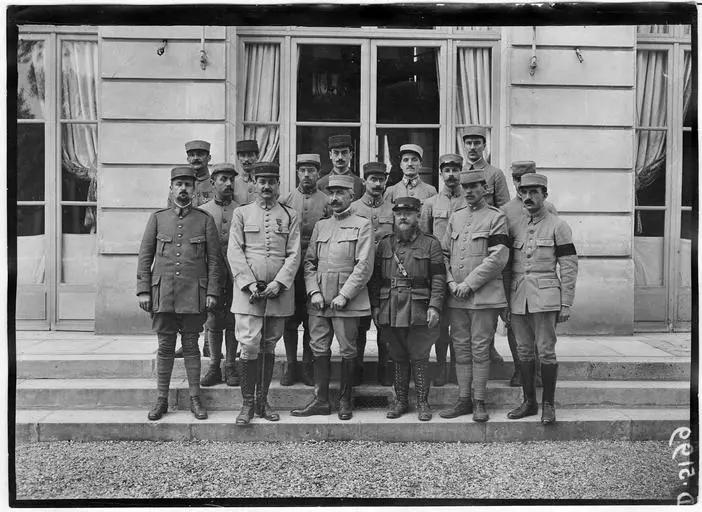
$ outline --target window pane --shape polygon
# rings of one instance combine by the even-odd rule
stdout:
[[[399,124],[432,124],[439,123],[440,106],[439,102],[438,49],[426,47],[378,47],[377,78],[377,122]]]
[[[694,225],[692,211],[683,211],[681,218],[681,232],[679,264],[679,286],[684,287],[691,287],[691,275],[692,271],[691,266],[691,243],[693,238],[696,233],[696,226]]]
[[[659,131],[653,131],[637,130],[636,176],[635,181],[636,204],[642,206],[665,206],[666,190],[666,143],[665,132]]]
[[[664,237],[665,221],[665,211],[641,211],[637,210],[635,213],[635,236],[652,237]]]
[[[639,50],[637,54],[636,71],[637,75],[636,82],[636,103],[638,126],[643,127],[662,127],[667,126],[667,51]]]
[[[637,32],[640,34],[670,34],[670,25],[639,25],[637,28]]]
[[[22,201],[42,201],[45,197],[45,180],[44,123],[33,124],[17,124],[17,200]]]
[[[65,235],[67,233],[76,234],[89,234],[95,225],[95,208],[91,206],[62,206],[62,231]]]
[[[43,206],[19,206],[17,212],[17,272],[18,284],[40,284],[44,282],[46,243]]]
[[[95,234],[63,234],[62,239],[61,282],[71,284],[94,284],[97,279],[97,247],[96,243],[97,237]]]
[[[360,78],[361,56],[360,46],[338,45],[298,45],[297,103],[297,121],[360,122]]]
[[[306,127],[297,127],[296,150],[296,154],[313,153],[319,154],[321,159],[321,170],[320,177],[326,174],[332,169],[332,164],[329,157],[328,142],[329,135],[342,135],[346,134],[351,135],[354,153],[351,163],[352,172],[360,176],[359,172],[360,164],[358,160],[358,151],[360,136],[360,128],[338,127]]]
[[[377,157],[378,161],[385,162],[390,172],[388,186],[400,181],[402,177],[402,172],[399,165],[400,160],[399,155],[400,146],[409,143],[418,144],[424,151],[422,165],[428,169],[422,173],[422,180],[437,187],[438,182],[439,130],[427,128],[423,129],[394,128],[392,129],[377,129],[377,143],[378,152]]]
[[[664,281],[664,236],[665,212],[637,211],[635,215],[634,259],[635,271],[635,286],[662,286]]]
[[[244,121],[265,122],[279,122],[280,106],[280,45],[268,43],[248,43],[244,45],[245,54],[244,71],[245,75],[244,96],[244,108],[243,117]],[[259,126],[244,126],[244,138],[257,140],[260,151],[260,161],[277,161],[280,143],[278,126]]]
[[[62,118],[67,119],[97,120],[97,71],[98,67],[97,42],[93,41],[63,41],[61,45],[61,106]]]
[[[487,125],[491,124],[491,54],[489,48],[457,48],[456,107],[456,124],[461,125],[467,125],[476,124]]]
[[[244,125],[244,140],[257,140],[260,149],[259,158],[260,161],[275,162],[279,162],[280,134],[278,126]]]
[[[691,70],[691,53],[685,51],[683,61],[684,70],[683,77],[683,117],[684,119],[683,126],[691,127],[696,110],[695,108],[691,108],[692,89]]]
[[[93,124],[64,124],[61,128],[62,174],[62,194],[61,199],[65,201],[97,201],[97,126]]]
[[[694,142],[692,132],[683,132],[683,151],[682,174],[682,206],[693,206],[693,201],[697,194],[697,184],[694,179],[697,171],[697,164],[694,153]]]
[[[17,103],[17,119],[42,119],[46,116],[44,111],[45,85],[44,41],[20,40],[18,42],[17,54],[18,76]]]

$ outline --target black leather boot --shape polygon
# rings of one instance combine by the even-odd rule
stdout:
[[[292,386],[296,382],[297,368],[298,366],[297,361],[286,361],[280,381],[281,386]]]
[[[555,409],[555,403],[554,398],[557,378],[558,364],[541,364],[541,371],[543,383],[542,406],[542,413],[541,420],[542,424],[547,425],[553,424],[556,420]]]
[[[283,338],[286,355],[286,361],[280,381],[281,386],[291,386],[296,382],[297,372],[297,357],[298,335],[297,329],[285,329],[283,333]]]
[[[432,417],[432,411],[428,403],[428,398],[430,386],[428,376],[428,360],[418,360],[412,362],[412,371],[414,375],[415,385],[415,389],[417,397],[417,401],[418,419],[421,421],[429,421]]]
[[[241,382],[236,363],[233,364],[225,363],[224,379],[227,385],[232,387],[239,386]]]
[[[456,403],[451,407],[447,409],[443,410],[439,412],[439,416],[443,418],[455,418],[464,415],[473,414],[473,405],[472,401],[470,397],[458,397]]]
[[[222,382],[221,363],[222,354],[221,353],[221,348],[223,337],[223,332],[214,332],[207,329],[207,335],[208,343],[211,347],[210,363],[205,375],[201,378],[200,383],[201,386],[208,387],[223,383]]]
[[[449,370],[449,364],[444,361],[442,362],[436,362],[436,371],[435,376],[433,380],[433,385],[437,387],[443,387],[447,382],[447,377]]]
[[[507,328],[507,335],[509,348],[513,359],[513,374],[509,382],[510,387],[517,387],[521,386],[521,375],[518,351],[517,350],[517,344],[516,339],[510,325]]]
[[[507,417],[510,419],[517,419],[538,414],[538,404],[536,400],[535,375],[535,366],[534,361],[520,361],[520,374],[524,397],[523,403],[516,408],[508,412]]]
[[[406,362],[394,362],[393,366],[395,401],[385,416],[390,419],[395,419],[400,417],[409,410],[409,391],[410,369],[410,364]]]
[[[483,400],[475,400],[474,403],[473,421],[478,422],[486,422],[489,418],[489,414],[488,414]]]
[[[243,401],[241,410],[236,419],[236,425],[248,425],[253,418],[255,411],[255,404],[254,395],[256,383],[258,360],[246,360],[240,359],[241,392]]]
[[[383,386],[392,385],[393,381],[392,373],[394,368],[388,363],[388,351],[385,343],[378,338],[378,359],[376,377],[378,384]],[[380,331],[378,331],[378,336],[380,339]]]
[[[238,342],[235,337],[233,330],[227,329],[225,332],[225,348],[226,352],[224,370],[224,379],[227,385],[232,387],[240,385],[240,378],[236,361],[236,353]]]
[[[301,417],[316,415],[327,415],[331,414],[331,405],[329,401],[330,356],[314,357],[314,376],[315,384],[314,397],[306,406],[301,409],[295,409],[291,411],[291,415]]]
[[[489,353],[489,358],[491,362],[500,364],[504,362],[503,358],[502,357],[497,351],[495,348],[494,343],[494,335],[491,341]]]
[[[360,386],[363,381],[364,368],[363,366],[364,356],[367,339],[367,332],[363,331],[359,329],[356,340],[357,354],[356,358],[354,359],[355,363],[353,374],[353,386]]]
[[[299,379],[304,385],[309,386],[314,386],[314,376],[313,361],[305,361],[303,360],[302,364],[297,366],[300,371],[300,375]]]
[[[258,359],[259,363],[258,368],[256,396],[256,414],[269,421],[279,421],[279,414],[274,411],[267,402],[267,398],[270,385],[272,378],[273,370],[275,362],[275,354],[265,353],[267,354],[260,354]]]
[[[342,360],[339,399],[338,418],[342,420],[348,420],[352,418],[353,405],[352,400],[352,394],[354,378],[357,367],[356,358],[345,359],[344,357]]]
[[[190,396],[190,409],[196,419],[201,420],[207,419],[208,415],[207,411],[201,403],[199,396]]]
[[[167,413],[168,407],[168,399],[165,397],[158,397],[156,403],[152,409],[148,413],[148,419],[152,421],[159,420],[163,415]]]

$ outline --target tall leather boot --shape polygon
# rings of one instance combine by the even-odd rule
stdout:
[[[198,343],[199,333],[189,333],[181,333],[181,339],[184,355],[184,364],[187,377],[191,402],[191,410],[197,419],[207,419],[207,412],[200,402],[200,386],[201,360]]]
[[[285,329],[283,336],[286,354],[286,363],[280,381],[281,386],[291,386],[296,382],[297,370],[297,352],[298,334],[296,329]]]
[[[295,409],[291,411],[291,415],[301,417],[316,415],[327,415],[331,414],[331,405],[329,401],[330,356],[314,357],[314,376],[315,384],[314,397],[306,406],[301,409]]]
[[[256,414],[269,421],[279,421],[279,414],[273,411],[267,401],[268,392],[272,378],[275,361],[275,354],[265,353],[267,354],[259,354],[258,373],[256,383]]]
[[[352,392],[355,373],[357,369],[356,358],[342,358],[341,373],[339,400],[338,418],[342,420],[348,420],[352,418],[353,405],[352,400]]]
[[[174,352],[177,335],[176,333],[157,333],[158,344],[156,364],[157,368],[157,400],[155,406],[148,412],[148,420],[155,421],[159,419],[168,411],[168,396],[172,371],[174,364]]]
[[[386,418],[393,419],[399,418],[409,410],[409,396],[410,364],[407,362],[394,362],[393,368],[394,370],[393,386],[394,384],[395,399],[394,403],[386,414]]]
[[[549,425],[555,423],[556,419],[554,401],[555,392],[558,368],[558,364],[545,364],[541,363],[541,370],[543,383],[542,410],[541,422],[545,425]]]
[[[378,354],[377,377],[377,382],[383,386],[388,386],[393,384],[393,379],[394,365],[389,364],[388,350],[384,341],[380,340],[380,330],[378,333]]]
[[[432,411],[428,403],[428,398],[430,386],[428,376],[428,360],[424,359],[425,360],[417,360],[412,362],[412,370],[414,374],[415,385],[415,389],[417,397],[417,401],[418,419],[421,421],[429,421],[432,417]]]
[[[517,419],[538,414],[538,404],[536,398],[535,375],[535,366],[534,361],[520,361],[520,374],[524,397],[521,405],[514,409],[508,412],[507,417],[510,419]]]
[[[253,418],[255,411],[255,403],[254,396],[256,383],[258,362],[258,359],[250,360],[240,359],[241,392],[243,401],[241,410],[236,419],[236,425],[248,425]]]
[[[310,347],[310,336],[308,327],[304,327],[307,323],[303,322],[303,355],[302,366],[298,365],[298,369],[301,370],[297,379],[307,386],[314,386],[314,376],[313,361],[314,359],[312,351]]]
[[[534,350],[535,365],[536,371],[535,369],[536,375],[536,387],[543,387],[542,377],[541,372],[541,366],[539,360],[538,353],[538,349],[535,343]]]
[[[355,365],[353,375],[353,386],[361,386],[363,379],[363,371],[364,369],[363,364],[365,349],[367,341],[367,332],[359,328],[356,341],[357,355],[355,359]]]
[[[221,353],[221,349],[223,338],[223,331],[218,332],[207,330],[210,347],[210,362],[207,370],[200,382],[201,386],[207,387],[216,385],[222,383],[221,362],[222,355]]]
[[[518,355],[516,338],[512,329],[508,324],[507,331],[507,335],[509,348],[513,359],[513,373],[510,379],[509,383],[510,387],[517,387],[521,385],[521,376],[519,355]]]
[[[436,372],[433,381],[433,385],[437,387],[442,387],[447,383],[449,369],[446,360],[448,349],[448,343],[442,343],[437,341],[435,345],[436,361]]]
[[[225,332],[225,348],[226,352],[225,361],[225,374],[224,376],[227,386],[240,386],[240,378],[236,361],[236,354],[238,342],[235,337],[235,333],[234,329],[227,329]]]

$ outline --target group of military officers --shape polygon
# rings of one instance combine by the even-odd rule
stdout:
[[[555,423],[554,397],[558,366],[555,354],[556,324],[568,319],[574,296],[578,262],[570,229],[548,201],[547,177],[536,173],[535,162],[514,162],[511,169],[517,196],[511,200],[503,172],[484,161],[485,127],[469,126],[463,132],[467,161],[455,153],[439,157],[442,192],[422,181],[423,149],[414,143],[400,146],[401,181],[387,188],[388,170],[383,162],[365,162],[362,179],[351,171],[353,141],[349,135],[332,135],[327,141],[332,168],[323,176],[319,154],[298,154],[296,160],[298,187],[281,198],[279,168],[275,162],[260,161],[256,140],[237,141],[237,163],[210,165],[210,143],[198,140],[185,143],[188,165],[172,168],[168,207],[153,213],[148,221],[139,252],[137,279],[138,305],[150,314],[157,337],[157,401],[147,416],[158,421],[168,410],[168,392],[179,332],[193,415],[200,420],[208,417],[200,398],[200,385],[240,385],[243,405],[235,424],[248,425],[256,415],[273,422],[280,418],[267,401],[274,368],[276,342],[283,337],[287,358],[280,384],[287,386],[300,381],[315,388],[309,404],[290,413],[295,416],[330,415],[333,408],[329,398],[331,343],[336,335],[341,359],[338,418],[351,419],[353,410],[352,388],[361,383],[366,335],[373,320],[378,330],[378,382],[394,386],[395,399],[386,416],[397,419],[409,410],[409,378],[414,377],[419,421],[431,420],[429,360],[432,345],[439,366],[433,382],[438,387],[455,378],[459,388],[456,403],[438,414],[446,419],[471,414],[475,422],[487,421],[486,390],[491,360],[502,359],[493,347],[498,315],[506,322],[515,371],[510,384],[523,387],[524,401],[507,415],[514,419],[538,414],[537,385],[543,386],[541,422]],[[210,363],[202,379],[198,338],[204,327]],[[299,324],[303,324],[302,363],[297,362]],[[446,362],[451,347],[451,367]]]

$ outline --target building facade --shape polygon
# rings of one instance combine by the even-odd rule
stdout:
[[[327,136],[347,132],[354,140],[354,168],[360,175],[363,162],[380,159],[396,170],[401,143],[421,144],[432,183],[439,186],[438,156],[447,152],[464,152],[458,131],[468,123],[488,127],[487,157],[505,172],[513,195],[508,165],[514,160],[533,160],[549,180],[549,199],[571,226],[581,265],[571,321],[558,328],[572,334],[626,334],[638,329],[689,329],[691,318],[691,241],[694,235],[692,175],[696,168],[692,137],[690,26],[639,26],[436,27],[428,29],[180,26],[21,27],[18,48],[17,273],[17,329],[89,329],[101,333],[136,333],[149,331],[150,319],[138,308],[135,293],[137,250],[149,213],[166,205],[169,168],[185,162],[184,141],[204,138],[212,143],[212,162],[235,161],[235,140],[257,138],[263,159],[280,161],[282,194],[295,186],[295,153],[319,153],[328,169]]]

